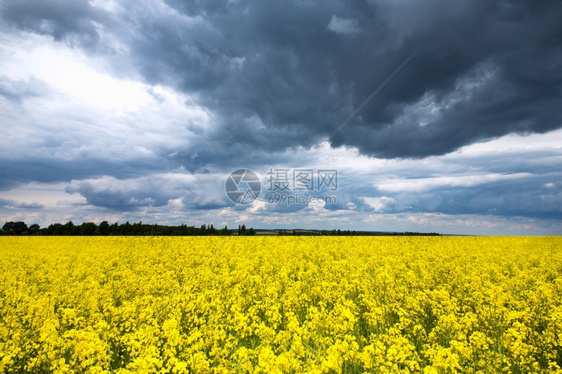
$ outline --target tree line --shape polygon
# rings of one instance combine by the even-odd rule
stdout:
[[[0,231],[0,235],[31,235],[54,236],[107,236],[112,235],[129,236],[205,236],[209,235],[220,236],[236,235],[251,236],[258,234],[254,228],[248,228],[244,225],[239,225],[237,230],[226,227],[218,229],[211,224],[198,227],[183,224],[178,226],[151,224],[144,224],[140,222],[132,224],[128,222],[122,224],[116,223],[111,224],[107,221],[103,221],[98,225],[93,222],[87,222],[77,225],[70,221],[64,224],[58,223],[52,224],[47,227],[42,228],[37,224],[28,225],[22,221],[10,221],[5,223]],[[376,232],[333,229],[335,230],[278,230],[277,234],[283,236],[293,235],[297,236],[308,235],[337,236],[379,236],[383,235],[410,236],[438,236],[438,233],[424,233],[412,232],[398,233]]]
[[[441,234],[435,233],[430,233],[408,232],[376,232],[348,230],[333,229],[332,231],[324,230],[321,231],[321,235],[344,236],[438,236]]]
[[[298,230],[280,230],[276,233],[280,236],[349,236],[440,236],[440,234],[436,233],[403,232],[380,232],[366,231],[346,230],[334,229],[332,230],[315,230],[311,231],[305,230],[300,231]]]
[[[227,227],[217,229],[212,224],[206,225],[204,224],[199,227],[184,225],[176,226],[152,224],[144,224],[140,222],[132,224],[128,222],[122,224],[116,223],[111,224],[107,221],[103,221],[98,225],[93,222],[87,222],[77,225],[70,221],[64,224],[58,223],[52,224],[47,227],[42,228],[37,224],[28,225],[22,221],[11,221],[5,223],[0,231],[0,235],[32,235],[55,236],[107,236],[111,235],[152,236],[185,236],[228,235],[255,235],[256,231],[252,228],[247,229],[245,225],[239,226],[238,230],[232,230]]]

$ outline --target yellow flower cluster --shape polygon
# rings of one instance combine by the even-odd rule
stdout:
[[[368,373],[562,373],[562,239],[553,237],[255,237],[0,237],[0,372],[16,373]]]

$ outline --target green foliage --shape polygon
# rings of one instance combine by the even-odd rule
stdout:
[[[107,221],[103,221],[98,225],[93,222],[85,222],[77,226],[71,221],[64,224],[57,223],[52,224],[45,228],[41,228],[38,224],[33,224],[28,228],[25,222],[10,222],[5,223],[1,232],[2,235],[32,235],[55,236],[71,236],[75,235],[90,236],[107,235],[130,236],[199,236],[216,235],[227,236],[233,234],[226,226],[218,231],[213,224],[207,225],[203,225],[199,228],[183,224],[179,226],[166,226],[155,224],[144,224],[140,222],[132,224],[128,221],[123,224],[115,223],[110,225]]]
[[[11,222],[6,222],[2,228],[3,234],[8,235],[18,235],[27,234],[28,232],[28,228],[25,222],[19,221],[15,222],[9,221]]]

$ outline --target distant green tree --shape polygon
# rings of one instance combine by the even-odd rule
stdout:
[[[116,221],[114,224],[110,225],[109,234],[110,235],[120,235],[121,233],[119,224]]]
[[[62,226],[61,231],[62,229],[62,235],[76,235],[78,230],[77,229],[73,222],[74,221],[70,221],[68,222]]]
[[[62,224],[58,223],[56,223],[48,226],[48,227],[46,230],[46,234],[49,235],[59,236],[62,235]]]
[[[3,232],[7,235],[20,235],[28,233],[28,228],[26,223],[22,221],[12,222],[14,221],[8,221],[10,222],[6,222],[2,228]]]
[[[133,223],[131,227],[131,234],[136,236],[143,235],[144,233],[144,228],[141,220],[139,223]]]
[[[99,231],[100,235],[109,235],[110,231],[110,226],[108,222],[109,221],[104,221],[100,223],[99,227]]]
[[[85,222],[80,225],[79,234],[82,235],[89,236],[96,235],[100,233],[96,224],[92,222]]]
[[[129,235],[131,234],[132,226],[129,222],[130,221],[126,221],[124,224],[118,225],[118,232],[122,235]]]
[[[41,229],[40,228],[39,224],[33,224],[29,226],[28,231],[30,235],[37,235],[39,234]]]

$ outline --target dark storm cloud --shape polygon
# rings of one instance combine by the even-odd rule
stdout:
[[[419,213],[428,212],[454,215],[465,214],[485,214],[499,216],[520,216],[532,218],[562,219],[562,174],[557,171],[540,174],[521,173],[513,174],[509,173],[435,178],[405,178],[389,184],[384,182],[378,187],[368,187],[364,184],[349,185],[336,192],[337,204],[326,204],[326,209],[337,211],[350,211],[370,213]]]
[[[224,180],[222,175],[213,175],[203,174],[199,176],[180,174],[153,174],[153,175],[127,179],[119,179],[105,176],[101,178],[73,181],[66,187],[65,192],[73,194],[79,194],[84,197],[89,205],[111,209],[117,211],[132,211],[150,207],[162,207],[170,204],[172,200],[176,201],[176,205],[181,202],[181,206],[186,209],[209,210],[227,207],[232,205],[224,192]]]
[[[101,22],[105,13],[91,6],[90,2],[86,0],[75,0],[71,1],[57,0],[43,0],[39,1],[29,0],[8,0],[0,6],[2,17],[7,23],[23,30],[51,36],[57,41],[64,41],[72,45],[93,46],[99,39],[94,22]]]
[[[35,159],[31,160],[27,159],[21,160],[0,160],[0,173],[2,177],[0,180],[0,190],[8,190],[17,186],[28,183],[33,181],[43,183],[51,183],[64,181],[69,182],[72,180],[106,175],[124,178],[136,177],[153,171],[158,170],[163,166],[160,162],[158,165],[145,161],[131,161],[124,163],[117,160],[102,160],[88,159],[64,161],[62,160],[54,160],[46,157],[42,160]]]
[[[489,214],[503,216],[524,216],[529,217],[562,219],[562,179],[560,175],[505,180],[468,187],[440,187],[414,194],[410,193],[404,193],[390,194],[395,202],[391,208],[392,212],[438,212],[448,214]]]
[[[433,0],[424,2],[352,1],[312,1],[270,2],[243,0],[238,2],[167,0],[168,10],[149,2],[131,2],[110,16],[87,2],[31,1],[8,1],[2,8],[2,17],[11,25],[66,41],[77,38],[86,46],[99,41],[98,27],[104,29],[129,49],[130,61],[115,68],[126,75],[131,66],[139,69],[149,83],[164,83],[177,89],[174,82],[153,62],[153,57],[189,92],[193,94],[245,148],[254,152],[279,151],[298,146],[309,147],[328,137],[399,65],[415,52],[415,56],[331,141],[331,146],[354,145],[364,154],[387,158],[422,157],[447,153],[467,144],[512,133],[545,132],[562,126],[562,113],[558,110],[562,97],[562,3],[545,1],[491,1],[452,2]],[[215,127],[217,138],[223,145],[232,141],[220,128]]]
[[[72,194],[78,193],[86,199],[87,204],[99,207],[107,208],[119,211],[129,211],[151,206],[159,207],[165,205],[171,197],[167,191],[158,190],[155,185],[155,180],[149,179],[144,179],[142,184],[119,181],[112,178],[104,178],[100,180],[75,181],[66,187],[65,192]]]
[[[208,3],[168,1],[168,5],[198,21],[182,27],[180,22],[152,22],[134,46],[138,54],[151,50],[188,91],[196,92],[203,103],[219,116],[222,123],[244,144],[254,149],[279,150],[298,145],[310,146],[329,135],[381,83],[409,56],[417,50],[416,55],[331,142],[332,146],[348,145],[357,146],[362,153],[383,157],[421,157],[450,152],[466,144],[511,133],[545,132],[562,126],[562,115],[558,109],[562,97],[561,4],[556,2],[502,1],[447,2],[433,0],[422,4],[413,2],[327,2],[317,5],[301,2],[272,3],[244,1],[238,3],[214,2]],[[154,71],[149,62],[145,69]]]

